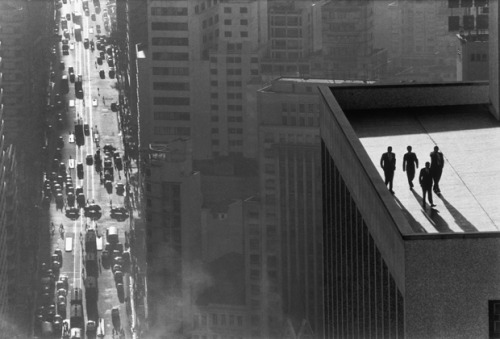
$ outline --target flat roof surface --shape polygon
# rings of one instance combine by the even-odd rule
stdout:
[[[358,111],[346,112],[347,117],[369,156],[383,179],[383,172],[379,165],[381,156],[391,145],[396,156],[396,170],[394,180],[394,199],[403,212],[415,233],[455,233],[500,231],[500,125],[482,104],[466,106]],[[418,175],[420,171],[430,159],[430,153],[437,144],[445,159],[443,174],[440,182],[441,196],[433,195],[436,208],[422,207],[422,191],[418,181]],[[408,145],[411,145],[419,160],[419,167],[413,182],[415,186],[413,191],[409,189],[406,173],[402,171],[402,161]]]

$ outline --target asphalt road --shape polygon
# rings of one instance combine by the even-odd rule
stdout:
[[[80,208],[80,215],[76,220],[72,220],[65,215],[65,210],[57,210],[54,200],[50,206],[50,220],[55,226],[55,233],[52,237],[52,251],[58,248],[63,251],[63,264],[60,274],[69,276],[70,287],[80,287],[85,292],[84,279],[87,273],[84,269],[84,242],[80,242],[80,233],[84,236],[87,228],[94,228],[101,237],[104,246],[106,242],[104,234],[108,227],[114,226],[118,228],[120,243],[125,244],[125,231],[129,230],[130,223],[128,218],[122,222],[110,217],[110,211],[112,207],[124,206],[124,196],[116,194],[115,185],[118,181],[125,184],[124,172],[115,172],[112,192],[108,192],[101,183],[99,174],[94,167],[86,165],[85,156],[94,155],[97,149],[101,146],[101,155],[105,155],[102,148],[106,144],[113,145],[123,157],[123,147],[118,124],[117,113],[110,110],[111,102],[118,102],[118,92],[116,88],[116,79],[110,79],[108,75],[109,68],[105,60],[102,65],[97,65],[96,61],[99,51],[84,48],[83,42],[77,42],[72,35],[70,41],[74,43],[74,49],[70,49],[69,55],[63,56],[61,52],[62,43],[58,41],[59,54],[66,67],[55,79],[60,79],[60,74],[68,74],[68,67],[72,66],[76,76],[82,75],[84,99],[75,98],[74,84],[70,83],[69,93],[64,96],[64,125],[56,132],[65,139],[62,151],[62,160],[68,168],[70,157],[84,166],[84,178],[79,180],[75,169],[68,170],[75,187],[81,186],[86,199],[99,205],[102,213],[98,221],[84,216],[84,211]],[[89,309],[84,311],[86,324],[90,312],[90,317],[97,321],[97,317],[104,319],[107,338],[112,336],[111,308],[119,306],[121,323],[127,338],[132,338],[127,320],[125,303],[119,302],[112,271],[101,266],[98,280],[97,316]],[[77,10],[82,14],[82,38],[96,41],[96,24],[100,24],[102,31],[101,35],[109,35],[104,29],[102,12],[96,15],[96,21],[83,14],[81,0],[69,1],[59,9],[62,17]],[[85,137],[85,144],[80,147],[70,142],[69,136],[74,130],[74,125],[79,119],[91,127],[90,135]],[[65,251],[65,240],[68,236],[73,239],[73,247],[71,251]],[[64,226],[65,232],[63,237],[58,231],[60,223]],[[99,75],[100,68],[106,72],[106,79],[101,79]],[[96,13],[91,0],[89,2],[90,14]],[[101,10],[106,8],[106,1],[101,0]],[[69,100],[75,100],[75,107],[69,107]],[[74,23],[68,20],[68,27],[71,31]],[[125,285],[125,298],[127,298],[129,289]],[[125,274],[124,284],[128,281],[128,274]],[[90,33],[88,28],[93,28],[94,34]],[[69,318],[69,294],[67,312]],[[94,139],[98,132],[99,142]],[[91,104],[95,98],[98,105]],[[101,251],[97,251],[100,262]],[[84,299],[84,310],[86,304]]]

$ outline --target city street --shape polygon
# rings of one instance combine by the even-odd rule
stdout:
[[[63,55],[63,41],[55,41],[57,51],[55,75],[52,98],[61,93],[62,108],[59,109],[62,119],[57,126],[56,138],[62,137],[55,154],[46,178],[47,182],[57,181],[49,175],[63,177],[60,189],[64,206],[57,204],[57,196],[51,199],[49,211],[52,228],[52,255],[57,248],[62,251],[63,258],[59,276],[67,276],[69,280],[65,313],[58,310],[58,314],[66,314],[69,321],[71,312],[71,290],[79,287],[83,293],[84,325],[91,319],[98,325],[103,318],[104,327],[97,330],[97,337],[132,338],[128,321],[131,310],[126,301],[130,299],[129,275],[130,271],[130,258],[127,268],[125,263],[121,263],[128,249],[128,241],[125,234],[129,232],[130,220],[125,202],[126,178],[122,168],[123,146],[116,109],[111,109],[112,103],[119,103],[116,77],[110,78],[110,67],[107,60],[114,60],[112,46],[104,43],[101,50],[97,49],[99,37],[109,36],[103,17],[107,7],[107,1],[100,1],[100,10],[98,14],[92,0],[88,2],[88,16],[82,6],[82,1],[67,1],[58,11],[57,19],[71,18],[67,22],[69,37],[69,55]],[[114,334],[111,312],[114,307],[119,307],[121,333]],[[93,257],[86,242],[86,233],[97,233],[95,245],[98,258]],[[119,244],[107,244],[106,230],[111,227],[117,227]],[[88,290],[94,288],[91,276],[97,274],[97,302],[88,298]],[[123,288],[120,297],[115,282],[121,280],[114,276],[113,271],[123,271]],[[81,13],[81,39],[77,32],[75,13]],[[69,93],[63,94],[64,80],[59,81],[63,75],[68,75]],[[83,96],[74,88],[80,78]],[[102,65],[97,64],[97,57],[104,55]],[[59,24],[59,33],[65,40],[64,31]],[[83,198],[79,202],[79,187],[82,188]],[[92,263],[96,264],[96,273],[91,272]],[[110,259],[102,258],[102,251],[106,252]],[[47,258],[46,263],[51,267],[53,259]],[[97,34],[97,24],[101,29],[101,34]],[[105,73],[104,80],[100,74],[101,69]],[[68,71],[73,67],[74,77]],[[91,44],[83,44],[86,38]],[[79,173],[79,167],[83,167],[83,173]],[[74,194],[71,203],[70,192]],[[80,128],[83,136],[79,138]],[[64,67],[59,62],[64,62]]]

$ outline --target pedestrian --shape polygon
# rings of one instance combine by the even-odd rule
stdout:
[[[422,188],[423,196],[423,200],[422,204],[425,209],[425,203],[426,195],[428,195],[428,200],[431,207],[435,207],[436,206],[433,202],[432,191],[432,186],[433,180],[430,167],[430,162],[426,162],[425,164],[425,168],[423,168],[420,172],[419,178],[419,182]]]
[[[434,183],[433,189],[436,194],[440,194],[441,193],[439,185],[439,183],[442,173],[444,165],[444,158],[443,153],[439,151],[439,147],[435,145],[434,150],[434,151],[430,153],[431,160],[430,164],[430,168],[432,175],[432,176]]]
[[[404,155],[403,162],[403,171],[406,171],[410,190],[414,188],[413,182],[412,182],[415,176],[415,171],[417,167],[418,169],[418,159],[415,153],[412,152],[412,148],[411,146],[407,146],[407,148],[408,152]]]
[[[385,186],[389,185],[389,191],[393,194],[394,194],[393,187],[393,181],[394,173],[396,166],[396,157],[394,153],[392,152],[392,148],[393,147],[389,146],[386,153],[383,153],[383,154],[380,161],[380,165],[384,171],[385,181]]]

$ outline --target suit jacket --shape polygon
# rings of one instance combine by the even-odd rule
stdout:
[[[442,169],[444,165],[444,158],[442,153],[438,151],[439,152],[431,152],[430,155],[431,159],[431,163],[430,168],[433,169]]]
[[[381,158],[381,167],[382,167],[384,171],[394,171],[396,167],[396,159],[395,154],[391,152],[389,156],[389,153],[390,152],[387,152],[383,154]],[[390,157],[391,154],[392,157]]]
[[[403,163],[403,170],[411,171],[413,170],[414,171],[417,166],[418,168],[418,159],[415,153],[411,152],[412,153],[408,153],[404,154]]]
[[[421,169],[419,177],[419,182],[422,187],[427,189],[431,189],[433,181],[430,168],[429,169],[425,168],[424,168],[422,169]]]

